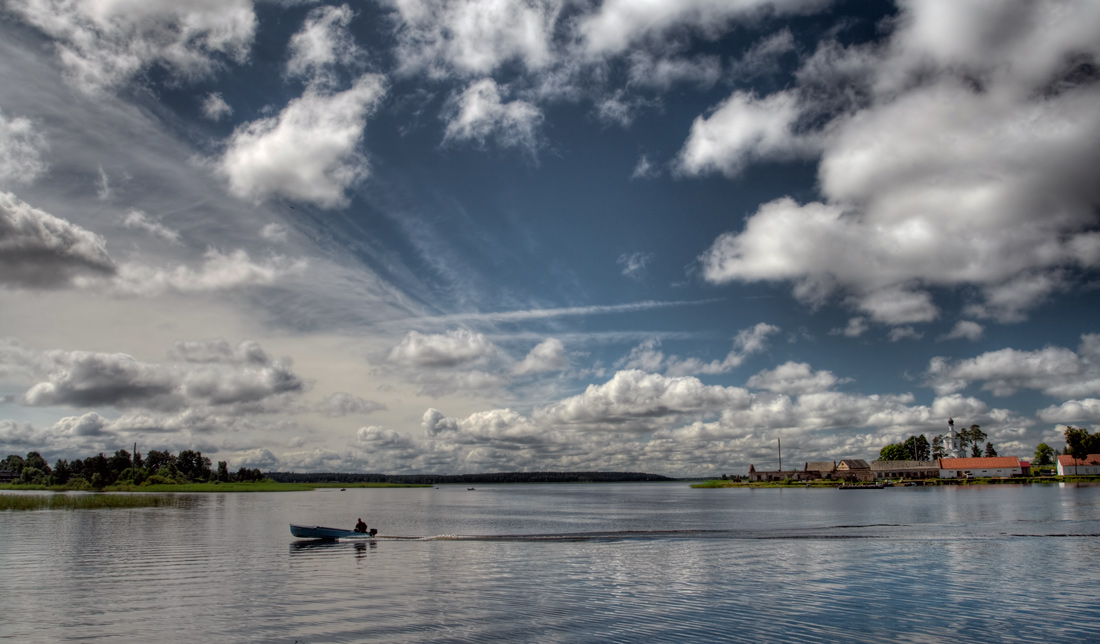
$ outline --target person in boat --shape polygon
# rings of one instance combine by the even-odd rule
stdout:
[[[367,523],[363,522],[362,518],[359,518],[354,530],[355,532],[360,533],[367,533],[368,529]]]

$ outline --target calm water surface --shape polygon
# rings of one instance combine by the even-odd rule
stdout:
[[[319,490],[299,493],[194,495],[185,507],[127,510],[0,512],[0,638],[18,641],[389,642],[1099,642],[1100,584],[1093,572],[1100,553],[1100,487],[990,486],[843,491],[832,489],[691,489],[684,483],[609,485],[529,485],[392,489]],[[382,534],[373,542],[320,543],[293,539],[289,522],[351,527],[360,515]]]

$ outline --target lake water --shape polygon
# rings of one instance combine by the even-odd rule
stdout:
[[[1100,487],[1014,485],[843,491],[832,489],[693,489],[682,483],[647,484],[446,486],[435,489],[329,489],[297,493],[193,495],[184,507],[125,510],[0,512],[0,638],[16,641],[211,642],[755,642],[1100,642]],[[289,522],[350,528],[359,516],[382,533],[374,542],[315,543],[292,538]]]

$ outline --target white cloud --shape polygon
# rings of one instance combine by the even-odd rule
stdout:
[[[82,276],[108,277],[114,275],[118,268],[107,253],[103,237],[29,205],[10,193],[0,191],[0,282],[17,287],[52,288],[67,286]]]
[[[923,338],[923,334],[910,326],[902,326],[898,327],[892,328],[888,334],[888,338],[890,342],[897,342],[903,340],[919,340]]]
[[[974,382],[983,382],[982,388],[998,396],[1009,396],[1022,389],[1036,390],[1052,396],[1067,398],[1076,398],[1100,394],[1100,367],[1095,350],[1099,335],[1086,333],[1077,352],[1065,348],[1050,346],[1034,351],[1023,351],[1009,348],[985,353],[971,359],[955,360],[939,357],[931,359],[927,373],[929,383],[941,395],[961,390]]]
[[[704,385],[695,377],[668,377],[635,370],[618,371],[610,381],[602,385],[589,385],[584,392],[539,410],[534,416],[540,421],[570,425],[601,424],[609,423],[623,424],[622,429],[647,431],[690,415],[704,415],[715,414],[726,408],[748,407],[751,402],[751,395],[741,388]]]
[[[984,333],[984,327],[976,322],[965,320],[959,320],[951,331],[942,337],[943,340],[964,339],[974,341],[980,340]]]
[[[866,318],[858,316],[849,319],[847,325],[842,329],[834,329],[829,333],[835,335],[839,334],[851,338],[860,337],[870,328]]]
[[[803,363],[787,362],[771,370],[764,370],[750,378],[746,383],[748,387],[789,395],[797,395],[827,391],[837,384],[838,380],[830,371],[821,371],[813,372],[809,364]]]
[[[734,346],[724,359],[705,362],[696,358],[681,359],[675,356],[669,357],[666,361],[666,373],[673,376],[681,376],[693,374],[718,374],[727,373],[738,367],[750,356],[763,352],[767,347],[768,338],[781,330],[777,327],[766,323],[759,323],[753,327],[741,330],[734,339]]]
[[[731,21],[757,18],[769,14],[795,14],[816,10],[828,4],[828,0],[748,0],[740,2],[731,2],[719,0],[655,0],[647,2],[632,0],[610,0],[603,3],[598,11],[581,19],[578,29],[588,52],[593,55],[607,55],[623,51],[637,41],[685,27],[691,28],[704,34],[711,33],[717,35]]]
[[[315,204],[324,208],[343,207],[349,202],[345,192],[368,175],[367,160],[358,150],[367,120],[386,92],[381,76],[368,74],[361,77],[347,90],[333,94],[311,86],[301,97],[291,101],[278,116],[259,119],[235,129],[220,163],[220,169],[229,181],[230,190],[238,196],[256,200],[278,197]]]
[[[18,117],[9,119],[0,111],[0,187],[10,183],[30,183],[48,169],[48,165],[42,158],[43,151],[48,147],[45,138],[30,119]]]
[[[644,279],[646,275],[647,266],[652,262],[655,256],[653,253],[646,253],[640,251],[629,254],[623,253],[617,258],[616,263],[622,266],[622,275],[639,281]]]
[[[523,360],[513,368],[513,374],[524,375],[560,371],[568,368],[569,363],[565,354],[563,342],[556,338],[547,338],[532,349]]]
[[[128,229],[142,231],[171,243],[177,244],[180,243],[180,235],[178,231],[171,229],[156,221],[150,220],[141,210],[131,210],[126,215],[123,221],[123,225]]]
[[[291,371],[287,365],[277,360],[203,360],[164,365],[142,362],[127,354],[60,350],[38,351],[10,343],[0,344],[0,361],[37,374],[40,381],[31,385],[19,400],[27,406],[59,406],[89,407],[110,406],[122,409],[140,409],[164,412],[174,412],[202,406],[218,407],[233,406],[258,411],[261,405],[285,394],[297,395],[308,389],[308,384]],[[241,352],[254,354],[259,345],[242,344]]]
[[[739,91],[733,94],[707,117],[697,116],[677,161],[679,172],[691,175],[718,172],[730,177],[738,176],[749,163],[761,160],[793,158],[816,152],[817,143],[795,131],[795,124],[800,114],[797,103],[797,94],[786,90],[760,99],[752,94]]]
[[[503,103],[499,86],[492,78],[485,78],[473,83],[458,95],[451,98],[443,116],[447,122],[444,135],[444,142],[455,141],[473,141],[482,146],[491,140],[501,147],[518,147],[534,155],[539,145],[538,130],[543,120],[542,112],[530,103],[520,100]]]
[[[1100,422],[1100,399],[1094,398],[1067,401],[1059,405],[1053,405],[1039,411],[1036,416],[1049,423],[1072,424],[1089,423],[1094,424]]]
[[[1100,115],[1093,107],[1100,98],[1100,85],[1086,68],[1100,57],[1100,41],[1086,35],[1100,29],[1100,11],[1091,2],[1066,0],[1060,3],[999,2],[993,3],[905,2],[886,44],[843,48],[827,42],[799,73],[797,86],[761,98],[736,92],[709,117],[699,117],[681,153],[681,172],[737,174],[747,163],[807,150],[796,143],[819,142],[821,203],[798,204],[788,197],[762,205],[740,231],[722,234],[703,256],[705,279],[714,282],[776,280],[793,281],[800,296],[816,303],[839,288],[851,296],[850,302],[888,325],[927,321],[937,312],[927,288],[977,285],[985,300],[968,307],[967,315],[1012,322],[1066,284],[1065,270],[1100,266],[1100,245],[1093,229],[1100,188],[1089,168],[1100,166],[1100,151],[1090,143],[1100,138]],[[812,132],[797,136],[791,128],[802,119],[818,124]]]
[[[652,179],[660,176],[660,171],[647,156],[643,154],[639,158],[631,175],[631,179]]]
[[[301,30],[292,36],[289,44],[290,56],[286,67],[288,76],[305,78],[312,83],[331,84],[335,82],[332,68],[337,65],[350,65],[363,55],[348,28],[355,14],[347,4],[338,7],[332,6],[317,7],[310,12]]]
[[[233,108],[227,103],[219,92],[211,92],[204,98],[201,106],[201,110],[204,116],[213,121],[219,121],[223,118],[230,117],[233,113]]]
[[[490,2],[475,0],[387,0],[397,13],[400,23],[397,54],[402,68],[406,73],[424,71],[433,76],[441,76],[453,71],[467,76],[490,74],[506,63],[517,61],[529,70],[540,70],[552,61],[551,45],[553,32],[563,5],[562,0],[494,0]]]
[[[273,285],[285,277],[302,273],[308,264],[303,260],[272,255],[261,261],[253,261],[242,248],[226,254],[211,248],[206,253],[202,264],[197,270],[182,264],[170,269],[134,263],[121,264],[113,280],[106,282],[100,279],[78,278],[77,283],[88,287],[104,286],[111,292],[124,296],[152,297],[166,293],[196,293],[227,290],[253,286]]]
[[[633,87],[660,90],[664,91],[679,83],[693,84],[702,88],[709,88],[719,81],[722,73],[721,60],[715,56],[703,56],[695,58],[669,57],[658,57],[647,51],[634,51],[629,57],[629,83]]]
[[[417,367],[451,367],[477,365],[483,365],[495,357],[498,351],[495,345],[482,334],[463,328],[450,331],[443,334],[422,334],[416,331],[409,331],[401,342],[389,351],[387,358],[389,362]]]
[[[226,60],[243,64],[247,59],[256,27],[252,3],[247,0],[198,0],[182,3],[171,0],[102,0],[95,2],[71,2],[64,0],[12,0],[6,3],[8,10],[54,39],[57,52],[69,78],[77,87],[90,92],[113,89],[155,65],[163,66],[177,80],[194,80],[208,76]]]
[[[260,231],[260,237],[270,242],[281,243],[287,242],[288,237],[288,228],[282,224],[272,222],[264,225]]]

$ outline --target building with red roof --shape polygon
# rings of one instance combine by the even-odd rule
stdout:
[[[1058,455],[1057,468],[1058,475],[1063,476],[1069,475],[1092,476],[1100,475],[1100,454],[1090,454],[1084,459],[1075,459],[1070,455]]]
[[[940,458],[940,478],[986,478],[1019,476],[1022,472],[1020,458],[1013,456],[999,457]]]

